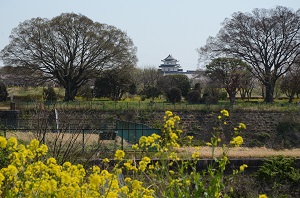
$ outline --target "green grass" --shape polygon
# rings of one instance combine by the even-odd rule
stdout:
[[[156,98],[154,104],[150,104],[150,99],[144,100],[146,101],[141,101],[139,97],[126,98],[125,100],[116,102],[110,100],[106,98],[96,99],[91,100],[93,101],[86,101],[81,97],[76,97],[76,101],[64,102],[62,101],[64,92],[63,88],[55,88],[56,93],[59,95],[59,100],[55,103],[44,103],[45,107],[50,108],[62,108],[85,109],[117,110],[133,109],[144,110],[195,110],[212,111],[222,109],[254,111],[298,111],[299,109],[295,102],[300,102],[300,99],[294,99],[294,103],[288,103],[288,99],[276,100],[275,98],[275,102],[271,104],[267,104],[263,102],[263,99],[257,97],[248,101],[247,100],[243,101],[238,98],[235,105],[230,105],[229,100],[221,101],[217,104],[189,104],[184,102],[173,104],[165,102],[163,98]],[[9,95],[13,94],[17,109],[34,108],[42,103],[43,99],[43,87],[9,87],[7,88]],[[11,102],[0,103],[0,108],[5,109],[9,108]]]

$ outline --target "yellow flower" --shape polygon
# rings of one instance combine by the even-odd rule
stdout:
[[[219,115],[217,118],[220,119],[223,117]]]
[[[192,159],[196,159],[200,158],[200,153],[196,152],[195,151],[192,155]]]
[[[221,114],[227,117],[229,117],[229,112],[226,110],[224,109],[220,111]]]
[[[110,161],[108,158],[104,158],[103,161],[105,163],[109,163]]]
[[[54,158],[50,158],[47,160],[47,164],[56,164],[56,159]]]
[[[268,198],[266,194],[262,194],[258,196],[260,197],[258,198]]]
[[[178,158],[177,153],[173,152],[171,152],[169,156],[170,159],[175,160],[179,160],[179,156]]]
[[[243,142],[243,138],[240,136],[236,136],[238,137],[234,137],[232,141],[230,141],[230,144],[236,146],[240,146]]]
[[[172,117],[173,115],[174,114],[170,111],[166,111],[165,113],[168,117]]]
[[[7,142],[6,138],[5,138],[1,136],[0,137],[0,148],[4,149],[5,147],[6,149]]]
[[[133,146],[132,144],[132,149],[137,150],[138,150],[139,146],[138,148],[138,144],[134,144]]]
[[[227,125],[227,122],[225,120],[223,124],[226,125]]]
[[[239,124],[238,128],[242,129],[246,129],[246,125],[243,123],[239,123]]]
[[[125,154],[126,153],[122,150],[117,150],[115,154],[115,159],[120,160],[122,160],[124,158]]]
[[[248,167],[246,164],[244,164],[240,166],[240,170],[241,172],[245,170],[244,169]]]
[[[180,121],[180,117],[178,116],[174,116],[174,118],[176,121]]]
[[[14,137],[10,137],[7,142],[7,146],[9,150],[15,150],[17,147],[18,143],[16,138]]]
[[[188,139],[191,140],[195,137],[192,136],[187,136]]]

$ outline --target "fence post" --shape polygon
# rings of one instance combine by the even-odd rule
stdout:
[[[84,141],[85,136],[84,132],[85,134],[84,129],[82,129],[82,152],[86,151],[85,150],[85,142]]]

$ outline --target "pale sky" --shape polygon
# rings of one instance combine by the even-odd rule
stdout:
[[[137,66],[141,68],[152,66],[157,67],[162,63],[161,60],[165,58],[170,54],[179,61],[184,71],[199,69],[198,56],[196,49],[205,45],[206,41],[209,36],[215,36],[220,29],[221,25],[225,18],[230,18],[234,12],[250,12],[255,8],[273,8],[278,5],[290,8],[295,11],[300,8],[300,0],[146,0],[59,0],[0,0],[0,51],[9,43],[9,36],[12,29],[25,20],[38,17],[46,18],[50,19],[63,13],[71,12],[82,14],[95,21],[112,25],[126,32],[133,41],[137,49],[137,56],[139,61]],[[4,65],[0,59],[0,66]]]

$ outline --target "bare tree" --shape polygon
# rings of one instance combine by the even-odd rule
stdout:
[[[10,43],[1,51],[1,56],[5,64],[16,66],[24,66],[36,70],[42,71],[46,77],[54,79],[65,88],[65,101],[74,100],[76,94],[79,88],[86,83],[100,71],[107,68],[117,68],[121,67],[134,66],[137,60],[136,55],[136,50],[131,39],[122,31],[113,26],[94,22],[85,16],[72,13],[65,13],[50,20],[39,18],[35,18],[25,21],[13,30],[10,36]]]
[[[203,58],[210,58],[223,55],[241,58],[252,66],[251,72],[262,82],[265,87],[265,102],[273,102],[273,96],[276,80],[287,72],[300,54],[300,10],[295,12],[285,7],[278,6],[273,9],[255,9],[250,13],[242,13],[240,12],[234,13],[230,19],[225,19],[223,26],[216,37],[210,37],[204,47],[198,49],[200,57],[199,62]]]

